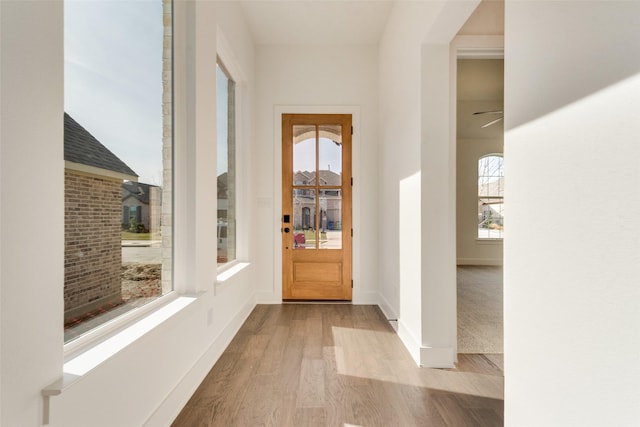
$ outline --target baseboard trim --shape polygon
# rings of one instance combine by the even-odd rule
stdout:
[[[267,291],[259,291],[261,292],[256,292],[255,297],[257,304],[282,304],[282,298],[281,294],[277,294],[273,292]]]
[[[489,266],[503,266],[503,259],[487,258],[457,258],[457,265],[475,265],[480,266],[484,265]]]
[[[407,349],[417,365],[421,365],[421,346],[419,341],[415,337],[402,319],[398,319],[398,328],[397,333],[404,345]]]
[[[454,347],[443,347],[439,348],[431,347],[420,347],[420,366],[428,368],[454,368],[456,355]]]
[[[209,372],[212,366],[215,364],[252,311],[256,305],[255,298],[251,297],[248,301],[236,314],[220,333],[205,352],[194,364],[187,372],[182,379],[159,405],[143,425],[145,427],[170,426]]]
[[[398,319],[398,316],[396,312],[392,309],[390,304],[382,294],[378,293],[378,302],[377,302],[384,315],[385,315],[387,319]]]
[[[355,305],[379,305],[380,299],[379,293],[377,292],[367,291],[369,292],[354,292],[352,303]]]

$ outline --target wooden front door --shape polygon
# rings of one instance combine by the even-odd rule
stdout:
[[[283,151],[282,209],[283,300],[352,300],[352,195],[351,152],[352,115],[328,115],[284,114],[282,120]]]

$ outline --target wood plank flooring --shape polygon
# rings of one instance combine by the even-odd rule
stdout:
[[[461,354],[456,370],[442,370],[418,368],[377,306],[357,306],[342,304],[285,304],[281,305],[258,305],[172,425],[176,427],[209,426],[503,426],[503,375],[501,356]]]

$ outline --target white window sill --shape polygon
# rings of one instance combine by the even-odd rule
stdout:
[[[151,313],[99,343],[83,351],[64,363],[62,378],[43,389],[42,394],[44,401],[43,424],[49,424],[49,398],[60,394],[79,380],[85,375],[164,322],[197,300],[198,296],[177,296],[172,293],[170,299],[164,299],[165,304]]]
[[[502,245],[504,239],[502,238],[487,238],[479,239],[481,238],[476,238],[476,243],[482,245]]]
[[[94,328],[77,338],[72,340],[64,345],[64,361],[67,362],[79,355],[89,350],[108,338],[119,333],[141,319],[159,309],[171,303],[179,297],[177,293],[172,291],[138,308],[129,311],[117,317]]]
[[[228,280],[232,278],[238,274],[251,264],[247,262],[242,262],[236,261],[220,268],[218,271],[216,279],[216,286],[221,286],[228,282]]]

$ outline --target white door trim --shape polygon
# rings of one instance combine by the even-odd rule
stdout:
[[[352,276],[354,283],[351,303],[356,304],[372,303],[368,295],[363,294],[359,285],[361,276],[361,240],[359,235],[361,212],[360,188],[361,178],[361,142],[360,138],[361,114],[361,106],[330,106],[275,105],[274,110],[273,122],[274,130],[273,144],[274,162],[274,179],[273,186],[274,190],[272,223],[273,231],[274,274],[273,281],[274,285],[272,303],[282,302],[282,247],[281,242],[282,234],[280,230],[281,225],[282,187],[282,115],[287,113],[296,114],[351,114],[354,131],[352,138],[352,174],[354,181],[352,196],[352,217],[354,233],[352,252],[353,261],[352,268]]]

